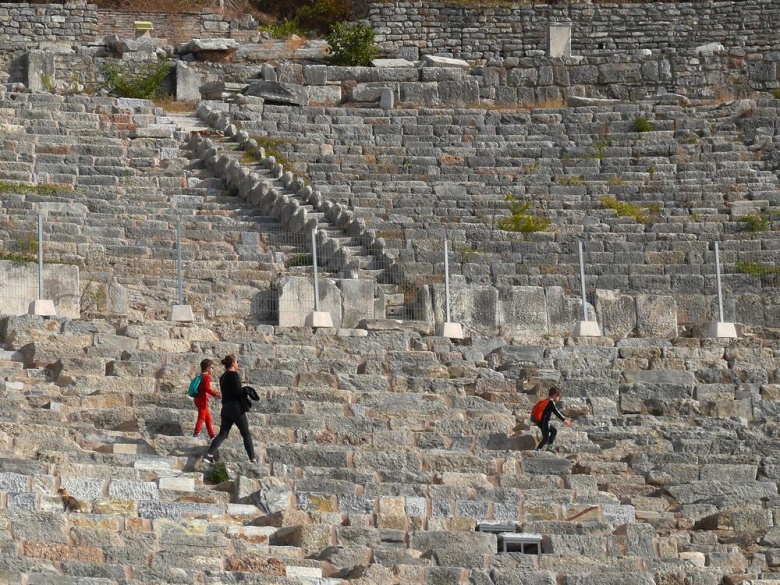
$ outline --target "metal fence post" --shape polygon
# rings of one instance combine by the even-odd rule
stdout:
[[[181,219],[177,219],[177,224],[176,230],[177,264],[178,294],[178,304],[183,306],[183,284],[182,261],[181,238]]]
[[[737,338],[736,327],[734,323],[728,323],[724,322],[724,314],[722,296],[721,271],[720,268],[719,242],[714,241],[716,272],[716,277],[718,304],[718,321],[710,325],[708,333],[709,337],[722,338]]]
[[[580,276],[581,286],[582,308],[582,320],[587,322],[586,297],[585,277],[584,264],[583,249],[583,245],[582,241],[578,241],[579,258]]]
[[[37,231],[38,275],[38,291],[37,298],[32,301],[28,308],[28,314],[41,316],[45,318],[56,316],[56,309],[53,300],[44,299],[44,288],[43,245],[43,214],[39,212],[37,220]]]
[[[719,318],[720,323],[724,322],[724,315],[722,297],[721,272],[720,267],[719,249],[719,245],[717,241],[714,243],[716,271],[717,293],[718,298]]]
[[[445,322],[438,325],[436,332],[438,336],[447,337],[451,339],[464,339],[463,326],[459,323],[454,323],[450,321],[451,317],[450,305],[451,303],[449,282],[450,278],[449,271],[449,251],[448,240],[445,236],[444,243],[445,291]]]
[[[450,294],[449,277],[448,244],[448,240],[445,236],[444,243],[444,257],[445,279],[445,301],[446,321],[447,323],[451,322],[450,315]]]
[[[578,245],[581,289],[582,305],[582,320],[576,325],[573,333],[575,337],[597,337],[601,336],[600,328],[597,321],[589,321],[587,317],[587,302],[585,281],[584,258],[584,249],[582,241],[578,241]]]
[[[317,238],[316,227],[312,231],[312,258],[314,282],[314,312],[320,312],[319,301],[318,267],[317,262]]]
[[[44,283],[43,250],[43,217],[40,212],[38,215],[37,231],[38,245],[38,300],[44,300]]]
[[[182,322],[186,323],[195,321],[191,305],[184,305],[183,290],[182,250],[181,239],[181,217],[177,218],[176,231],[177,274],[178,286],[178,304],[172,306],[171,315],[171,320],[177,322]]]

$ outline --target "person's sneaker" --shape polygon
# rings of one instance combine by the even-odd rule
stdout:
[[[205,462],[210,463],[214,463],[214,456],[211,454],[206,454],[203,459],[204,459]]]
[[[546,450],[549,452],[557,452],[558,450],[557,446],[553,445],[554,444],[549,444],[548,446],[547,444]]]
[[[251,460],[250,458],[250,463],[255,464],[258,462],[257,458],[252,458]]]

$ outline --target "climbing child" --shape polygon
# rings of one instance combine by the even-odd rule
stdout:
[[[561,397],[561,393],[560,389],[556,387],[551,387],[548,393],[548,399],[539,401],[534,407],[531,412],[531,421],[538,426],[542,433],[542,438],[536,448],[537,452],[545,448],[549,451],[555,450],[554,442],[557,435],[557,429],[551,422],[551,417],[554,413],[567,427],[571,426],[571,420],[563,416],[558,409],[556,403],[560,401]]]
[[[213,370],[213,361],[209,359],[205,359],[200,362],[201,374],[201,380],[198,389],[198,393],[194,399],[194,403],[198,411],[198,415],[193,436],[198,437],[204,423],[210,439],[213,439],[215,435],[213,428],[211,415],[208,404],[210,395],[216,398],[221,398],[221,394],[213,390],[211,386],[211,374]]]

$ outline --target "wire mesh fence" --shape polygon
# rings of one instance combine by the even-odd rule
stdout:
[[[3,283],[0,287],[0,314],[11,315],[22,315],[27,313],[30,303],[38,298],[38,265],[34,262],[25,262],[14,260],[0,260],[0,272]]]
[[[667,295],[675,298],[680,325],[708,322],[721,319],[751,325],[780,326],[780,264],[770,242],[721,241],[722,301],[718,301],[714,246],[712,242],[679,243],[679,249],[631,249],[623,240],[587,240],[582,251],[584,282],[580,270],[579,240],[573,236],[550,233],[510,234],[484,234],[484,238],[464,237],[464,231],[442,230],[439,237],[416,237],[410,232],[351,235],[327,224],[317,225],[316,250],[311,229],[283,225],[250,209],[229,211],[197,209],[190,213],[132,217],[105,227],[86,225],[76,234],[62,228],[55,213],[44,224],[44,259],[48,263],[77,260],[85,277],[80,285],[81,307],[88,315],[101,314],[103,305],[111,305],[109,281],[117,281],[126,288],[131,314],[134,306],[156,307],[156,312],[142,313],[164,316],[172,304],[185,303],[207,318],[238,317],[275,325],[302,325],[307,314],[317,309],[317,298],[326,309],[381,318],[422,319],[431,318],[421,302],[421,288],[443,286],[447,270],[451,292],[466,287],[559,287],[563,295],[579,303],[584,291],[586,303],[596,308],[605,290],[627,295]],[[39,292],[36,263],[2,262],[3,285],[0,289],[0,314],[24,314]],[[30,252],[38,240],[29,234],[37,216],[29,214],[20,232],[4,231],[3,254]],[[314,261],[316,256],[320,295],[315,295]],[[357,287],[373,283],[371,297]],[[444,236],[448,237],[448,253],[445,267]],[[353,314],[345,322],[358,321]]]

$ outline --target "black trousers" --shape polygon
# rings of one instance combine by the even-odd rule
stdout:
[[[557,435],[557,428],[552,423],[550,419],[545,420],[536,425],[542,430],[542,441],[537,445],[536,450],[540,450],[548,445],[552,445]]]
[[[242,405],[238,402],[232,401],[222,404],[220,431],[213,440],[208,450],[207,456],[211,456],[216,452],[227,437],[234,424],[237,426],[242,437],[245,449],[250,460],[255,458],[254,448],[247,417],[243,410]]]

